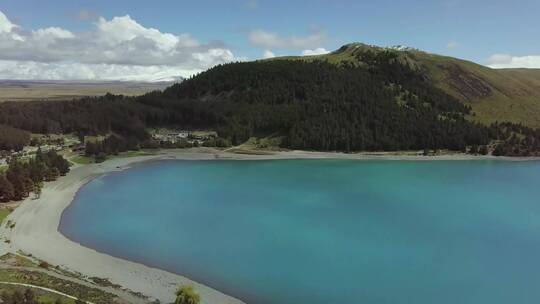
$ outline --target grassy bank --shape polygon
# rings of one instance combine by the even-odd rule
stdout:
[[[141,150],[137,151],[129,151],[120,153],[116,155],[111,155],[107,156],[106,160],[118,158],[122,158],[142,156],[149,155],[153,155],[157,152],[154,150]],[[82,165],[96,163],[96,161],[94,157],[90,157],[83,155],[73,155],[69,160],[73,163]]]
[[[0,225],[4,220],[11,212],[11,210],[6,208],[1,208],[0,211]]]
[[[74,300],[60,295],[49,292],[44,291],[40,289],[34,288],[30,288],[33,292],[38,303],[43,304],[55,304],[59,299],[62,304],[74,304],[75,302]],[[28,287],[16,286],[5,284],[0,283],[0,294],[5,292],[9,294],[13,294],[14,292],[18,292],[24,294]]]
[[[116,297],[113,295],[102,291],[98,289],[89,287],[66,280],[55,277],[39,271],[35,271],[18,269],[0,269],[0,281],[7,282],[30,284],[51,289],[89,301],[99,304],[106,304],[113,303]],[[55,300],[60,296],[44,293],[43,297]],[[9,285],[0,285],[3,288]]]

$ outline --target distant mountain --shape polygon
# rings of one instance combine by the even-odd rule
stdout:
[[[362,60],[364,53],[394,52],[398,56],[396,60],[421,73],[435,85],[467,105],[472,106],[473,119],[485,123],[507,121],[524,124],[536,128],[540,127],[540,69],[493,69],[472,62],[450,57],[427,53],[410,47],[400,46],[386,48],[358,43],[348,44],[329,54],[305,57],[285,57],[277,59],[291,59],[312,61],[321,60],[340,65],[344,64],[367,65]]]

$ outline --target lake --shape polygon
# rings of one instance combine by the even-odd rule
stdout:
[[[455,304],[540,303],[540,162],[468,161],[365,161],[343,160],[195,161],[169,160],[146,163],[124,171],[111,173],[95,179],[80,190],[72,204],[64,211],[59,230],[69,238],[98,251],[183,275],[252,304],[404,303],[427,304]]]

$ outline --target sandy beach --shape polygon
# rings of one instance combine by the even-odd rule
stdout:
[[[489,159],[508,160],[507,158],[481,157],[458,154],[427,157],[411,155],[396,155],[385,153],[357,154],[330,153],[297,151],[264,153],[256,155],[248,154],[237,154],[202,148],[183,150],[167,150],[151,155],[112,159],[100,164],[78,165],[73,166],[70,173],[54,182],[46,184],[39,199],[27,198],[7,219],[16,224],[12,229],[4,226],[0,228],[0,238],[10,240],[10,244],[2,242],[0,246],[0,253],[23,251],[52,265],[59,265],[64,268],[91,277],[108,278],[111,282],[165,303],[172,302],[177,287],[182,284],[191,284],[202,297],[202,302],[208,304],[223,304],[244,303],[239,300],[184,277],[164,271],[110,256],[82,246],[68,239],[59,232],[58,228],[63,210],[71,203],[77,192],[83,185],[98,176],[111,172],[128,168],[138,163],[156,160],[172,159],[191,160],[233,159],[238,160],[319,158],[374,160],[458,160]],[[531,158],[522,159],[510,158],[510,160],[531,160]]]
[[[242,302],[210,288],[192,281],[184,277],[160,270],[110,256],[82,246],[68,239],[59,232],[58,228],[63,210],[69,205],[80,188],[95,177],[110,172],[126,168],[133,164],[151,160],[174,158],[171,154],[158,155],[113,159],[101,164],[74,166],[68,175],[60,178],[56,181],[46,184],[39,199],[26,199],[7,219],[16,224],[12,230],[3,226],[0,230],[1,237],[10,240],[10,244],[2,243],[0,253],[22,251],[47,262],[52,265],[57,265],[74,272],[78,272],[90,277],[108,278],[112,282],[134,291],[166,303],[173,301],[175,292],[178,286],[184,284],[192,284],[202,297],[203,303],[211,304],[216,303],[233,304]],[[212,154],[187,154],[178,154],[179,159],[214,159]]]

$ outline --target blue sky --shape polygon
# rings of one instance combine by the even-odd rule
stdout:
[[[76,36],[95,32],[100,17],[107,22],[112,21],[114,17],[130,16],[130,20],[123,20],[127,27],[133,22],[147,29],[154,28],[164,35],[171,34],[180,37],[187,34],[198,43],[195,51],[192,47],[191,52],[209,52],[216,49],[221,50],[221,57],[201,58],[197,64],[186,62],[182,74],[203,69],[221,60],[240,59],[255,59],[272,55],[299,55],[306,50],[331,51],[346,43],[355,41],[384,46],[401,44],[418,48],[431,52],[463,58],[483,64],[501,67],[513,66],[540,67],[540,41],[538,37],[540,1],[536,0],[508,1],[494,0],[387,1],[318,0],[302,1],[259,0],[201,1],[127,1],[123,0],[107,1],[83,1],[1,0],[0,10],[16,28],[26,41],[30,41],[30,32],[52,27],[64,29]],[[84,61],[85,65],[112,64],[127,66],[137,64],[119,60],[120,54],[113,60],[105,58],[102,63],[97,57],[88,62],[66,52],[66,61],[55,58],[38,59],[13,56],[4,58],[0,55],[0,60],[15,60],[20,63],[27,59],[38,64],[62,63]],[[140,66],[172,66],[170,53],[162,56],[168,60],[155,60],[144,63]],[[42,45],[61,54],[65,52],[57,43]],[[39,47],[41,42],[33,41],[33,48]],[[182,49],[182,53],[188,53],[188,49]],[[156,44],[162,43],[158,36]]]

